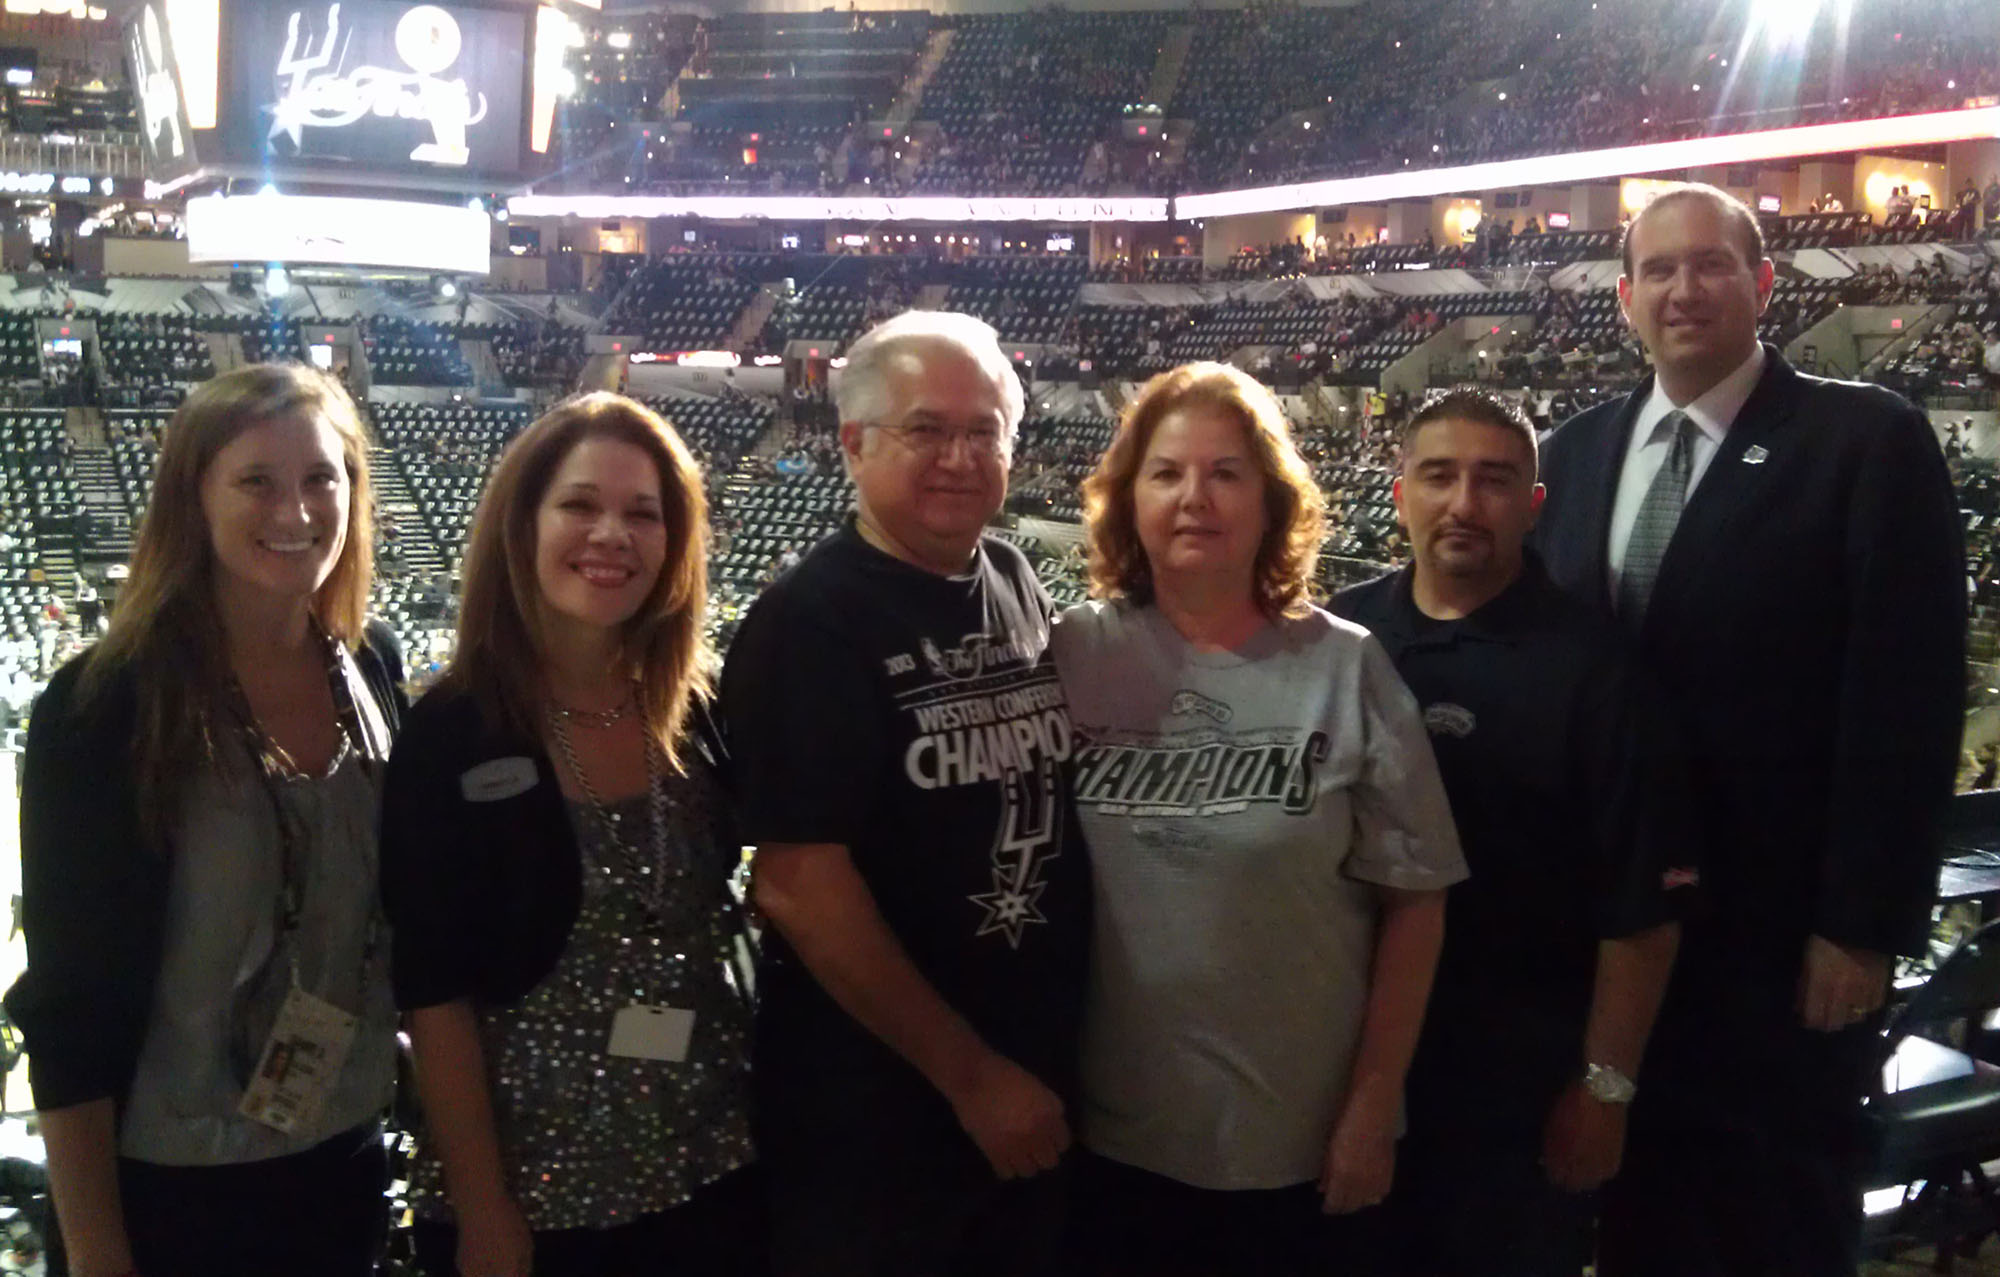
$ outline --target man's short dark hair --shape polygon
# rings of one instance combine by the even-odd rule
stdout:
[[[1426,425],[1443,420],[1462,420],[1506,430],[1514,434],[1522,441],[1530,460],[1529,478],[1538,476],[1538,443],[1535,428],[1524,413],[1510,401],[1484,390],[1464,386],[1435,393],[1425,400],[1403,428],[1399,441],[1400,456],[1406,460],[1417,432]]]
[[[1740,200],[1720,188],[1705,183],[1682,183],[1669,188],[1654,199],[1627,224],[1621,237],[1621,256],[1624,275],[1629,278],[1633,275],[1632,242],[1638,225],[1650,211],[1666,203],[1694,199],[1704,199],[1712,202],[1725,217],[1735,223],[1738,246],[1745,255],[1745,265],[1754,272],[1766,255],[1765,239],[1757,214]]]

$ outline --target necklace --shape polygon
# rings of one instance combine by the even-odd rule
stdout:
[[[621,721],[636,703],[636,694],[629,694],[620,704],[610,710],[598,711],[581,710],[550,703],[550,713],[554,722],[573,722],[585,727],[604,728]]]
[[[569,736],[563,713],[552,706],[549,716],[550,732],[566,765],[583,793],[594,823],[608,844],[615,849],[641,891],[641,905],[653,919],[663,918],[667,851],[667,790],[662,757],[650,729],[644,732],[644,751],[648,783],[648,836],[643,843],[627,835],[618,813],[611,811],[584,769]],[[622,707],[614,714],[621,717],[625,711]]]

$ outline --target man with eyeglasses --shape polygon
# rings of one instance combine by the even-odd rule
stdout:
[[[1088,872],[1060,772],[1072,748],[1068,715],[1048,651],[1051,604],[1019,550],[983,532],[1001,505],[1024,394],[990,327],[967,315],[908,311],[857,340],[837,389],[842,453],[856,488],[856,512],[771,587],[750,610],[730,650],[721,692],[746,840],[756,844],[754,901],[769,919],[754,1054],[761,1156],[772,1188],[774,1265],[780,1276],[1046,1273],[1057,1265],[1062,1229],[1059,1169],[1065,1155],[1088,926]]]

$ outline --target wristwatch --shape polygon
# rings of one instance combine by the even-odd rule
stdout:
[[[1597,1101],[1612,1104],[1630,1104],[1636,1093],[1636,1083],[1614,1067],[1593,1063],[1587,1063],[1582,1079],[1586,1091]]]

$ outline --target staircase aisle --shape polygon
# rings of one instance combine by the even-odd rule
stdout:
[[[76,556],[82,563],[65,565],[54,562],[59,550],[47,555],[49,569],[59,589],[66,594],[74,590],[75,566],[106,566],[129,561],[133,546],[134,521],[107,444],[77,446],[72,455],[73,474],[78,496],[90,518],[87,542],[77,547]],[[72,569],[65,574],[62,570],[66,565]]]
[[[415,576],[433,576],[447,571],[447,557],[438,545],[424,516],[393,449],[374,445],[370,450],[370,465],[376,500],[378,532],[378,564],[389,541],[380,531],[392,518],[399,535],[395,539],[396,552],[405,574]]]

